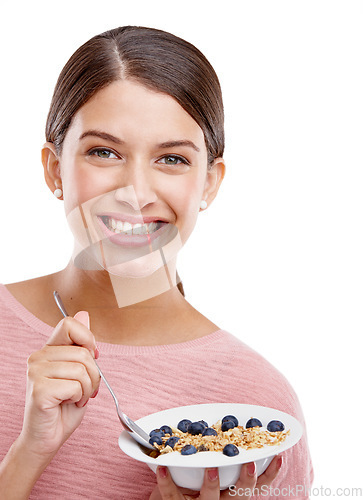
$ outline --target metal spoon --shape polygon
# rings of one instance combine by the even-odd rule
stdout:
[[[149,437],[147,433],[142,429],[131,419],[125,414],[120,410],[117,398],[106,379],[98,365],[96,360],[94,360],[99,372],[100,376],[110,392],[114,400],[116,407],[118,416],[123,426],[128,433],[140,444],[150,449],[154,449],[156,448],[149,443]],[[66,310],[58,292],[54,290],[53,295],[56,303],[59,309],[63,315],[65,317],[69,316]]]

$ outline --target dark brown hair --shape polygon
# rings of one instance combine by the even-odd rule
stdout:
[[[113,29],[95,36],[81,46],[71,57],[62,70],[55,87],[46,124],[46,140],[55,144],[58,155],[61,155],[63,142],[74,115],[96,92],[115,81],[122,79],[133,80],[149,88],[172,96],[189,114],[203,130],[208,156],[208,169],[212,166],[214,160],[224,154],[224,117],[222,95],[218,78],[211,64],[197,48],[188,42],[167,32],[151,28],[132,26],[126,26]],[[184,296],[183,286],[180,281],[177,286]]]

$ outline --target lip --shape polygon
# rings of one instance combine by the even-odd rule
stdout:
[[[154,240],[159,237],[166,231],[170,224],[166,222],[163,226],[156,231],[150,234],[142,235],[130,235],[115,233],[109,230],[102,220],[101,216],[97,216],[97,220],[100,227],[106,238],[116,245],[127,247],[139,247],[147,245],[151,245]],[[131,223],[131,219],[123,219],[119,213],[117,218],[116,216],[109,214],[102,214],[102,216],[106,216],[112,217],[118,220],[125,220]],[[141,222],[139,217],[140,223],[145,223],[152,222],[156,220],[162,220],[149,217],[150,218],[145,217]],[[135,224],[136,222],[132,222]]]

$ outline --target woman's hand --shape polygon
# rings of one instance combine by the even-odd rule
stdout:
[[[268,488],[277,475],[282,465],[282,456],[275,456],[266,471],[257,478],[254,462],[244,464],[241,469],[241,473],[233,491],[231,488],[220,492],[218,473],[218,469],[206,469],[204,480],[201,491],[199,492],[178,488],[173,481],[167,468],[159,466],[157,470],[157,486],[152,493],[148,500],[187,500],[191,499],[208,500],[212,500],[225,499],[235,497],[248,499],[264,486],[268,492]]]
[[[86,411],[86,404],[90,397],[95,397],[99,387],[100,377],[94,359],[98,354],[94,337],[89,328],[89,317],[87,312],[81,311],[74,318],[68,317],[59,322],[46,344],[42,349],[31,354],[28,360],[28,370],[26,404],[22,431],[18,439],[22,446],[33,452],[35,456],[51,459],[80,423]]]

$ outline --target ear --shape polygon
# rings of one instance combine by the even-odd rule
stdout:
[[[62,182],[60,168],[60,164],[56,149],[53,143],[48,142],[43,145],[41,152],[41,158],[44,170],[44,176],[47,184],[52,193],[58,188],[62,189]],[[64,199],[61,196],[60,199]]]
[[[223,158],[218,158],[214,160],[213,166],[207,169],[205,187],[203,193],[203,198],[209,206],[216,196],[225,174],[225,163]]]

